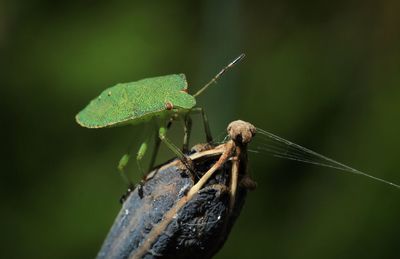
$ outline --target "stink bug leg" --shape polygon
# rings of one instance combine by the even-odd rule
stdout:
[[[146,175],[141,164],[141,160],[142,160],[147,150],[148,146],[148,138],[146,138],[146,139],[141,145],[137,153],[136,159],[137,165],[142,176]]]
[[[190,158],[189,158],[176,146],[173,143],[166,135],[167,131],[167,128],[163,126],[159,128],[159,137],[164,144],[179,158],[189,170],[190,171],[194,173],[194,170],[193,163]]]
[[[204,110],[202,107],[196,107],[192,109],[191,109],[190,113],[200,113],[202,118],[204,130],[205,131],[206,139],[207,143],[212,143],[213,141],[213,140],[209,124],[208,119]]]
[[[184,136],[183,143],[182,152],[186,154],[189,150],[189,141],[191,132],[192,124],[192,120],[188,113],[184,118]]]
[[[130,157],[133,152],[134,148],[134,145],[131,145],[128,150],[128,152],[124,154],[120,160],[118,165],[118,169],[120,172],[124,180],[128,185],[132,185],[132,181],[130,180],[126,174],[125,169],[127,165],[129,162]],[[146,175],[141,164],[141,161],[144,156],[146,152],[148,147],[149,137],[147,136],[140,146],[137,152],[136,156],[136,160],[138,168],[142,176]],[[146,134],[147,130],[146,128],[145,132]]]

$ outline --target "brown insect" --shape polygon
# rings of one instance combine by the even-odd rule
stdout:
[[[133,191],[124,203],[122,208],[99,253],[97,258],[130,258],[157,257],[180,258],[210,258],[221,248],[243,205],[248,188],[254,188],[255,184],[248,175],[247,168],[247,145],[255,134],[255,127],[248,123],[241,121],[235,121],[228,125],[228,133],[230,140],[220,146],[197,145],[191,150],[195,152],[190,156],[197,174],[190,178],[184,175],[192,174],[180,160],[176,159],[157,168],[148,174],[142,187],[143,196],[139,198],[138,187]]]

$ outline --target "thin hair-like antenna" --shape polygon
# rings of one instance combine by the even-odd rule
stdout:
[[[217,83],[218,78],[221,76],[229,69],[242,60],[245,56],[245,54],[243,53],[240,55],[231,62],[226,66],[215,76],[205,85],[197,92],[192,96],[196,97],[199,95],[211,85],[211,84],[216,83]]]

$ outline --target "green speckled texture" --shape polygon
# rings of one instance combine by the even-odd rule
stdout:
[[[97,128],[117,126],[128,124],[137,124],[155,117],[167,114],[166,103],[170,102],[174,108],[189,109],[195,106],[196,102],[194,97],[184,91],[187,89],[187,82],[184,74],[173,74],[169,75],[143,79],[135,82],[118,84],[105,90],[96,98],[91,101],[87,107],[77,114],[76,119],[81,126],[91,128]]]

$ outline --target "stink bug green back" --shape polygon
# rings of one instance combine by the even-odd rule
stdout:
[[[172,108],[188,110],[194,107],[196,103],[195,98],[187,93],[187,82],[184,74],[175,74],[144,79],[135,82],[118,84],[105,90],[96,98],[91,101],[88,106],[78,113],[76,120],[81,126],[89,128],[99,128],[117,126],[128,124],[138,124],[142,122],[150,120],[155,117],[164,117],[171,114]]]

